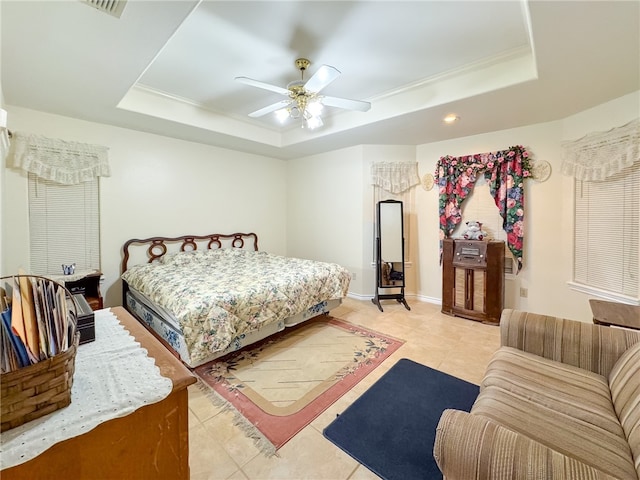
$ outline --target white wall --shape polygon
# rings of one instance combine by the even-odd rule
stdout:
[[[329,153],[297,159],[288,163],[288,182],[287,223],[288,255],[292,256],[338,263],[346,268],[354,275],[350,287],[352,293],[361,293],[363,286],[363,239],[365,235],[363,230],[366,226],[363,198],[363,159],[362,147],[353,147]]]
[[[533,160],[546,160],[551,164],[552,175],[545,183],[529,179],[526,184],[524,267],[516,277],[506,282],[505,306],[544,314],[557,315],[584,321],[592,321],[587,295],[572,290],[566,285],[572,276],[573,224],[573,181],[560,173],[562,158],[561,141],[577,138],[589,132],[607,130],[624,124],[639,115],[640,91],[632,94],[562,120],[417,146],[414,152],[420,175],[433,172],[438,158],[443,155],[464,155],[505,149],[516,144],[522,144],[533,154]],[[296,160],[289,163],[289,251],[301,256],[320,258],[328,252],[346,252],[345,265],[358,274],[350,292],[362,296],[373,296],[375,281],[370,265],[372,238],[372,196],[368,172],[371,160],[410,161],[412,154],[407,148],[372,146],[362,146],[362,155],[359,160],[362,174],[358,177],[348,150]],[[415,294],[420,300],[441,302],[441,268],[439,264],[438,188],[426,191],[419,186],[415,190],[416,212],[415,238],[411,237],[412,263],[415,267],[415,288],[407,289],[407,296]],[[331,188],[327,182],[334,182],[336,194],[344,202],[332,203],[326,210],[322,205]],[[312,221],[319,212],[324,219],[331,215],[331,224]],[[307,214],[304,234],[296,228]],[[325,166],[331,169],[331,176],[320,174]],[[361,211],[360,227],[350,223],[357,218]],[[521,287],[527,290],[527,298],[519,297]],[[314,205],[314,210],[305,210],[308,205]],[[346,195],[344,183],[350,184]],[[364,195],[357,199],[358,190]],[[358,186],[358,178],[364,183]]]
[[[564,270],[558,267],[563,264],[559,241],[559,233],[562,229],[562,218],[560,214],[562,181],[559,173],[561,160],[560,141],[561,126],[559,122],[542,124],[424,145],[418,148],[419,169],[425,173],[434,171],[437,160],[444,155],[458,156],[506,149],[516,143],[524,146],[530,151],[533,160],[547,160],[551,165],[553,175],[545,182],[541,183],[534,180],[525,180],[525,232],[522,269],[515,279],[505,282],[505,307],[516,308],[542,313],[563,312],[563,297],[558,287],[568,279]],[[441,271],[439,263],[438,192],[437,187],[428,192],[422,190],[418,196],[421,214],[419,221],[419,231],[421,260],[419,276],[421,280],[419,294],[429,299],[441,299]],[[519,298],[520,286],[528,290],[528,298]],[[471,204],[464,203],[462,209],[471,208]]]
[[[102,291],[108,306],[121,304],[119,274],[122,244],[128,239],[175,235],[242,232],[253,231],[259,235],[259,249],[278,254],[286,254],[286,161],[243,153],[25,109],[8,107],[12,129],[72,141],[77,141],[107,146],[112,175],[100,179],[101,235],[101,262],[105,280]],[[29,267],[28,237],[28,208],[26,176],[18,171],[6,169],[3,193],[6,205],[2,220],[5,236],[3,274],[15,273],[20,266]]]
[[[529,179],[526,185],[524,267],[516,279],[507,281],[506,307],[591,321],[587,295],[570,290],[566,283],[571,277],[573,182],[560,174],[562,141],[577,138],[587,133],[618,127],[639,115],[640,91],[558,121],[412,147],[364,145],[286,162],[18,108],[7,107],[12,129],[66,139],[109,146],[112,176],[101,180],[102,261],[108,305],[120,304],[119,266],[122,245],[128,238],[162,235],[176,235],[251,230],[259,233],[261,249],[275,253],[340,263],[356,275],[349,292],[361,297],[373,296],[375,281],[371,260],[373,256],[373,206],[369,172],[371,161],[418,161],[420,175],[432,172],[440,155],[461,155],[505,149],[517,143],[526,146],[536,159],[550,161],[553,175],[544,184]],[[437,190],[426,191],[418,186],[415,190],[416,215],[412,224],[411,259],[415,284],[407,293],[425,301],[441,301],[441,270],[439,259]],[[2,274],[12,273],[21,265],[28,265],[28,222],[26,178],[19,173],[8,169],[4,172],[2,229],[4,233]],[[528,290],[528,298],[519,297],[520,286]]]
[[[349,269],[353,276],[349,289],[350,295],[363,298],[372,296],[375,283],[373,229],[375,215],[370,171],[371,163],[382,161],[415,162],[415,146],[388,146],[366,145],[293,160],[288,163],[288,255],[339,263]],[[407,271],[409,289],[413,288],[413,272]],[[407,262],[415,262],[410,257]]]
[[[526,186],[524,267],[514,280],[506,282],[505,306],[546,314],[591,321],[591,312],[588,301],[589,296],[570,289],[566,283],[572,278],[573,226],[573,180],[560,173],[562,161],[562,142],[579,138],[590,132],[604,131],[626,124],[640,114],[640,95],[639,91],[559,121],[424,145],[417,148],[421,173],[432,172],[440,155],[463,155],[504,149],[515,144],[523,144],[533,154],[533,158],[550,162],[553,175],[545,182],[527,181]],[[419,218],[420,253],[421,257],[418,294],[427,298],[441,298],[441,277],[438,262],[438,201],[437,188],[429,192],[419,189],[418,200],[422,214]],[[519,297],[520,286],[528,290],[528,298]]]

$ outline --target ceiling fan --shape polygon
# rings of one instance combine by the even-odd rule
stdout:
[[[260,117],[275,111],[277,115],[282,121],[287,118],[301,118],[303,122],[303,127],[316,128],[322,125],[320,114],[323,106],[330,106],[349,110],[366,111],[370,110],[371,104],[364,101],[320,95],[320,91],[336,79],[342,73],[334,67],[327,65],[322,65],[313,76],[304,83],[304,73],[310,64],[309,59],[300,58],[295,61],[296,68],[301,71],[301,79],[290,83],[285,88],[265,83],[246,77],[238,77],[234,79],[248,85],[275,92],[286,96],[287,98],[253,112],[248,115],[254,118]]]

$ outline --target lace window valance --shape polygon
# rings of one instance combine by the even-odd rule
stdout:
[[[561,169],[563,174],[571,176],[582,181],[602,181],[639,161],[640,161],[640,119],[637,119],[623,126],[615,128],[605,132],[596,132],[588,134],[577,140],[563,143],[563,161]]]
[[[48,138],[41,136],[15,132],[11,143],[14,145],[13,154],[9,156],[9,167],[18,168],[28,173],[32,173],[41,178],[63,184],[70,185],[92,180],[99,176],[110,176],[110,170],[108,162],[108,147]]]
[[[397,194],[405,191],[420,183],[417,166],[417,163],[409,162],[378,162],[371,165],[371,183],[393,194]]]

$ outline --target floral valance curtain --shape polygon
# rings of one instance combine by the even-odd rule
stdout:
[[[623,126],[604,132],[597,132],[591,133],[577,140],[563,143],[563,161],[561,169],[563,174],[571,176],[582,181],[602,181],[630,166],[640,160],[640,119],[637,119]]]
[[[457,157],[445,156],[440,158],[437,164],[435,175],[439,190],[439,204],[441,251],[442,253],[442,239],[450,237],[457,225],[461,222],[462,217],[461,206],[472,190],[479,175],[484,175],[499,212],[503,219],[503,227],[507,235],[507,245],[517,262],[519,272],[522,267],[522,255],[524,235],[524,179],[530,176],[529,154],[523,146],[517,145],[501,151]]]
[[[9,167],[18,168],[44,179],[67,185],[77,184],[94,179],[99,176],[110,176],[110,170],[108,162],[108,147],[48,138],[41,136],[15,132],[13,138],[13,154],[9,155]]]
[[[411,162],[377,162],[372,164],[371,169],[371,183],[391,193],[396,194],[403,192],[420,183],[420,181],[417,170],[417,163]]]

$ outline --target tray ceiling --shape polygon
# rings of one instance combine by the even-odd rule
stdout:
[[[358,144],[394,144],[413,145],[558,119],[640,89],[640,3],[620,1],[405,1],[150,1],[128,0],[118,18],[78,1],[23,2],[3,0],[0,6],[2,25],[2,90],[8,104],[281,158],[291,158]],[[332,65],[343,73],[322,93],[372,102],[369,113],[325,108],[323,129],[309,131],[293,121],[281,126],[271,115],[252,120],[246,114],[283,98],[277,94],[233,81],[241,75],[283,87],[300,76],[293,63],[300,56],[312,60],[307,78],[322,64]],[[446,113],[456,113],[461,120],[450,126],[441,122]]]

